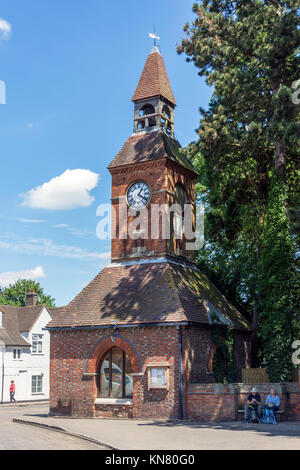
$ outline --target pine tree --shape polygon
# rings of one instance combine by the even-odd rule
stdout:
[[[292,102],[293,84],[298,79],[299,61],[298,49],[300,36],[297,24],[298,1],[269,1],[259,0],[243,2],[206,0],[192,6],[197,18],[192,23],[184,26],[186,37],[178,48],[179,53],[186,53],[188,61],[193,61],[199,72],[214,89],[208,111],[200,109],[201,117],[198,142],[191,145],[186,149],[187,154],[192,158],[200,174],[197,188],[199,196],[206,208],[205,225],[206,244],[198,256],[199,265],[253,323],[253,366],[259,365],[261,359],[260,348],[265,351],[265,345],[259,343],[267,340],[263,335],[258,338],[257,331],[260,325],[261,293],[259,286],[262,265],[261,257],[265,252],[264,237],[267,230],[266,223],[270,193],[272,185],[270,175],[274,168],[286,191],[286,197],[281,199],[283,212],[294,217],[292,228],[296,237],[299,196],[299,125],[299,107]]]

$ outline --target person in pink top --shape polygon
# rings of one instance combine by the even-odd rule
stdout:
[[[11,383],[9,390],[10,394],[10,400],[11,404],[13,402],[15,403],[16,401],[14,397],[15,395],[15,390],[16,388],[14,380],[12,380]]]

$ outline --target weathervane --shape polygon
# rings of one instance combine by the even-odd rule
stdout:
[[[160,37],[157,36],[155,30],[155,24],[154,27],[154,31],[153,33],[149,33],[149,37],[153,39],[154,39],[154,46],[157,46],[157,41],[160,40]]]

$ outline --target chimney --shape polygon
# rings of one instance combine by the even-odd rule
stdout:
[[[39,301],[38,295],[34,290],[30,290],[28,294],[26,296],[26,306],[36,306],[38,303],[38,299]]]

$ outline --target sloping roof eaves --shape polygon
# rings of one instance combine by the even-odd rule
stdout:
[[[156,130],[148,133],[134,134],[127,139],[120,151],[108,166],[108,169],[116,168],[127,165],[167,158],[173,161],[187,169],[196,175],[198,174],[190,161],[186,157],[182,151],[179,142],[177,141],[160,130]]]
[[[241,315],[200,271],[167,262],[128,266],[111,266],[104,268],[88,286],[80,292],[74,300],[55,318],[48,324],[46,328],[64,328],[89,327],[111,325],[111,321],[116,321],[120,326],[124,325],[185,322],[203,324],[211,324],[206,303],[207,299],[238,329],[249,329],[249,325]]]

